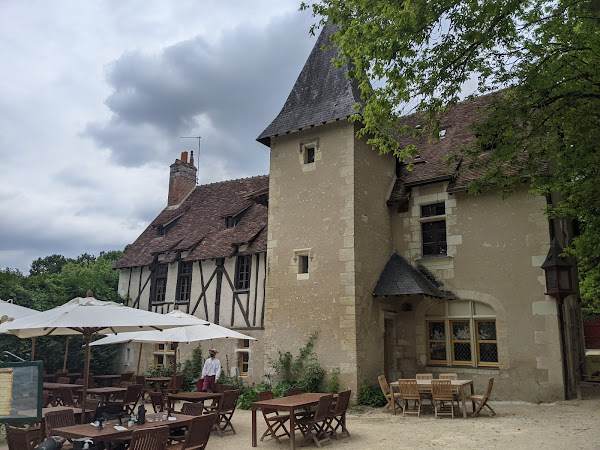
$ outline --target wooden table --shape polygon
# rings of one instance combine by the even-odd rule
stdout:
[[[69,388],[73,390],[78,389],[83,387],[83,385],[77,384],[57,383],[47,382],[43,382],[43,389],[45,390],[54,391],[52,402],[52,406],[57,406],[57,398],[60,396],[55,393],[62,388]]]
[[[187,392],[185,393],[170,394],[167,396],[168,402],[168,407],[172,409],[174,402],[179,400],[193,402],[203,402],[206,400],[210,400],[220,398],[224,395],[222,393],[200,392]]]
[[[110,395],[118,393],[123,393],[128,389],[126,388],[116,387],[112,387],[108,387],[90,388],[87,389],[87,394],[97,395],[101,396],[100,405],[106,404]]]
[[[319,402],[320,397],[329,394],[319,393],[304,393],[302,394],[262,401],[252,403],[252,447],[257,447],[257,431],[256,410],[265,407],[281,410],[287,410],[290,415],[289,432],[290,430],[290,449],[295,449],[295,416],[294,411],[298,409],[315,405]]]
[[[102,382],[105,386],[112,385],[114,380],[119,379],[120,381],[121,375],[96,375],[92,378],[94,378],[94,380],[102,380]]]
[[[176,414],[172,416],[177,420],[169,421],[152,422],[147,418],[145,425],[134,425],[123,431],[114,430],[114,425],[118,424],[118,420],[105,421],[103,430],[99,430],[95,427],[88,424],[84,424],[66,427],[57,428],[53,429],[53,434],[71,439],[75,439],[83,437],[88,437],[93,438],[95,442],[100,441],[108,442],[118,440],[130,440],[132,436],[133,431],[148,428],[167,425],[171,428],[175,428],[188,426],[195,416],[191,416],[180,414]]]
[[[169,383],[171,381],[171,377],[153,377],[151,378],[146,378],[146,382],[156,383],[155,384],[157,392],[163,389],[165,384]]]
[[[462,406],[461,407],[463,415],[463,418],[467,418],[466,403],[466,397],[465,388],[470,385],[471,389],[471,394],[474,394],[474,389],[473,380],[450,380],[453,389],[455,393],[459,394],[461,401]],[[432,380],[420,380],[420,379],[416,381],[420,392],[431,392],[432,388],[431,383]],[[390,383],[391,388],[398,388],[399,386],[398,381]]]

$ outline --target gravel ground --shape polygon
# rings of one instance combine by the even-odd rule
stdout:
[[[415,416],[394,416],[389,412],[371,408],[355,408],[348,414],[347,425],[352,437],[337,441],[333,440],[331,448],[354,449],[423,449],[434,448],[489,449],[501,448],[508,449],[544,448],[549,449],[600,449],[600,383],[586,385],[582,399],[546,404],[538,404],[507,402],[491,402],[497,415],[492,417],[486,414],[475,418],[447,418],[435,419],[433,415],[426,412],[419,419]],[[229,434],[222,438],[213,433],[208,444],[208,449],[251,449],[251,411],[237,410],[232,418],[237,435]],[[281,446],[271,439],[258,443],[258,449],[288,449],[288,439]],[[265,428],[259,412],[258,430],[261,435]],[[5,441],[0,438],[0,449],[7,449]]]

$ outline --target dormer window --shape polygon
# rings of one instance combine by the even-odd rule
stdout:
[[[229,229],[233,228],[240,222],[244,215],[247,211],[248,211],[249,207],[248,205],[246,208],[236,214],[228,216],[225,216],[225,224],[227,229]]]
[[[165,227],[162,225],[158,225],[156,228],[157,232],[157,236],[164,236],[165,234]]]

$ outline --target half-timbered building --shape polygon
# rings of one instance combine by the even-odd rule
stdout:
[[[224,340],[207,344],[218,346],[223,367],[229,366],[230,373],[242,373],[250,379],[262,379],[263,367],[261,346],[263,341],[265,280],[267,229],[268,176],[261,176],[197,186],[193,154],[189,162],[185,151],[170,168],[168,205],[124,253],[114,267],[120,270],[119,291],[131,307],[166,313],[176,308],[198,317],[242,332],[258,339],[249,347],[247,342]],[[162,344],[144,346],[140,368],[168,366],[173,355],[171,346]],[[137,358],[137,349],[125,344],[121,359],[123,365],[131,365]],[[193,346],[180,346],[181,360],[185,359]],[[259,352],[260,356],[258,363],[250,354]]]

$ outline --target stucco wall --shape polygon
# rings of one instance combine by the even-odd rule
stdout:
[[[536,401],[549,401],[562,398],[563,393],[559,333],[555,299],[545,296],[544,274],[540,267],[549,248],[548,222],[543,214],[544,198],[528,194],[525,189],[503,201],[496,192],[475,196],[465,193],[445,194],[445,182],[413,188],[409,212],[393,215],[394,245],[412,264],[425,266],[443,284],[442,289],[452,291],[458,299],[478,301],[489,305],[495,309],[500,369],[454,367],[450,370],[476,380],[476,390],[483,390],[489,376],[494,376],[496,380],[493,394],[494,398]],[[396,348],[391,365],[395,376],[412,376],[417,371],[448,371],[448,367],[426,366],[426,332],[424,320],[427,308],[434,300],[409,299],[414,311],[393,313]],[[433,202],[445,201],[448,248],[448,258],[421,258],[419,205]]]

